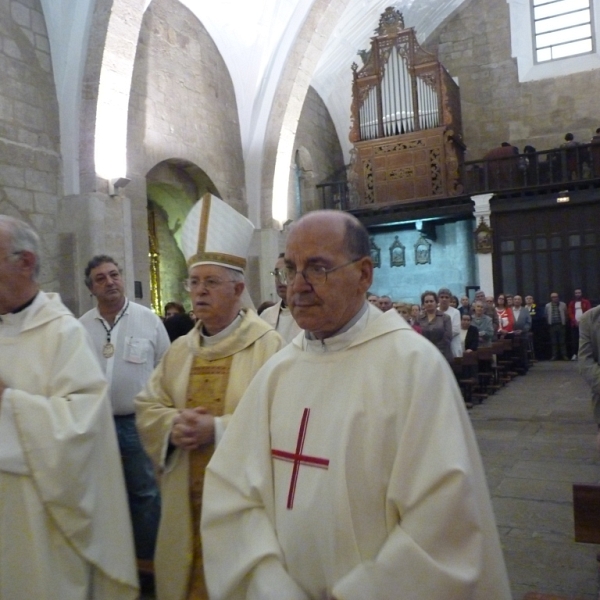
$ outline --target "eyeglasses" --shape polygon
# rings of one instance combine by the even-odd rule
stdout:
[[[297,271],[295,267],[286,267],[282,270],[276,270],[272,273],[277,277],[278,282],[284,285],[290,285],[295,279],[297,274],[300,273],[306,282],[311,286],[324,284],[327,280],[328,274],[359,261],[363,257],[357,258],[338,266],[328,269],[322,266],[314,265],[310,265],[301,271]]]
[[[3,260],[11,259],[12,257],[22,255],[23,251],[14,251],[5,255],[2,259]]]
[[[208,277],[204,279],[190,278],[183,281],[183,284],[186,291],[191,292],[196,290],[201,287],[203,287],[208,290],[213,290],[225,283],[231,282],[236,283],[234,280],[223,280],[213,277]]]

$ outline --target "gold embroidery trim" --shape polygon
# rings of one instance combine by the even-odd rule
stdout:
[[[197,254],[189,258],[187,262],[188,266],[189,267],[200,262],[212,262],[221,263],[245,270],[247,262],[246,259],[224,253],[212,252],[198,252]]]
[[[202,206],[200,222],[199,227],[198,250],[199,254],[205,252],[208,231],[209,219],[211,204],[211,195],[207,192],[203,197],[203,202]]]

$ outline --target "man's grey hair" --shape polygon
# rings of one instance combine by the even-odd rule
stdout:
[[[101,265],[107,263],[111,263],[115,265],[118,269],[122,275],[122,269],[119,265],[115,259],[108,255],[103,254],[92,257],[87,264],[84,272],[85,276],[85,283],[87,287],[91,290],[92,286],[91,271]]]
[[[227,267],[222,267],[226,269],[227,269],[228,273],[231,278],[232,281],[238,282],[245,283],[245,277],[244,273],[238,270],[229,268]]]
[[[236,269],[231,268],[221,264],[217,265],[213,265],[219,267],[227,271],[227,275],[232,281],[237,282],[245,283],[245,277],[244,273]]]
[[[9,250],[11,254],[18,254],[25,251],[30,252],[36,257],[34,271],[34,281],[38,277],[40,270],[40,240],[38,235],[30,225],[23,221],[7,215],[0,215],[0,228],[4,229],[10,235],[9,244]]]

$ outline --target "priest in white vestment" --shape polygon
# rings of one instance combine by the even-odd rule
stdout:
[[[373,277],[368,234],[355,218],[337,211],[317,211],[304,216],[291,228],[285,254],[289,305],[299,325],[306,330],[261,369],[244,395],[206,471],[202,525],[206,576],[211,599],[250,600],[510,600],[511,594],[482,464],[470,422],[450,368],[439,352],[392,311],[383,314],[364,301]]]
[[[8,600],[134,600],[138,594],[132,535],[122,472],[105,379],[89,346],[85,330],[61,302],[57,294],[46,294],[39,290],[35,278],[39,269],[39,240],[34,231],[23,221],[0,215],[0,598]]]
[[[264,310],[261,314],[261,318],[274,328],[288,344],[301,330],[297,324],[287,304],[287,285],[282,282],[284,267],[283,252],[277,260],[274,271],[272,273],[275,279],[276,287],[276,291],[280,299],[276,304]]]

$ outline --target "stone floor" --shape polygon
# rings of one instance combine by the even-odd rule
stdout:
[[[600,483],[600,456],[595,448],[596,427],[591,418],[590,390],[577,373],[577,362],[538,362],[526,375],[517,379],[470,411],[485,467],[512,588],[514,600],[522,600],[526,594],[536,592],[562,600],[598,600],[598,574],[596,559],[600,546],[573,542],[572,483]]]
[[[591,418],[590,390],[578,374],[576,362],[539,362],[524,376],[518,378],[469,412],[479,443],[485,467],[512,588],[513,600],[598,600],[598,572],[595,561],[600,546],[575,543],[572,504],[572,483],[600,483],[600,456],[595,449],[596,427]],[[144,599],[150,600],[153,596],[145,594]]]

